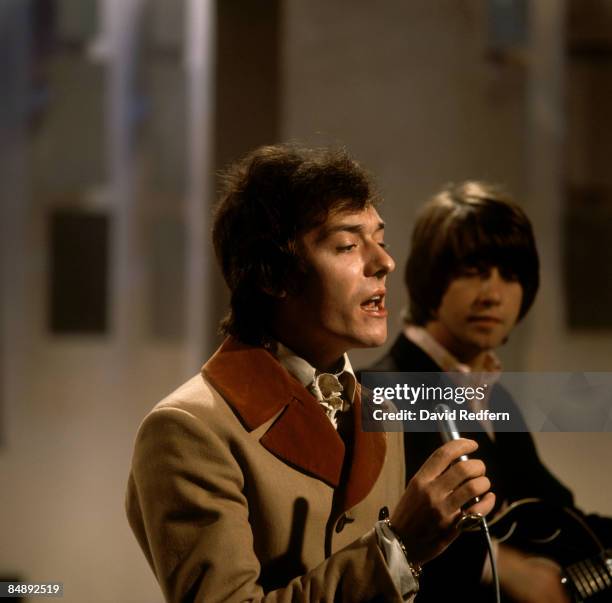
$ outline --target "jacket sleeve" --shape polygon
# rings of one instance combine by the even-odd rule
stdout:
[[[258,582],[261,568],[255,552],[242,470],[227,441],[190,413],[177,408],[165,407],[154,411],[145,419],[137,437],[126,502],[128,519],[169,603],[191,603],[275,601],[281,602],[332,601],[352,602],[377,600],[402,601],[388,571],[373,530],[328,558],[317,567],[290,581],[283,588],[266,593]]]

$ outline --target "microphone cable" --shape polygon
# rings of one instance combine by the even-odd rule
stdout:
[[[501,599],[499,577],[495,555],[492,541],[487,521],[485,517],[479,513],[470,513],[462,515],[457,524],[457,529],[460,531],[471,529],[478,527],[485,538],[492,572],[492,578],[495,591],[496,603],[501,603]]]
[[[491,565],[493,582],[495,590],[496,599],[496,603],[501,603],[499,576],[498,574],[496,557],[494,553],[492,541],[487,521],[483,515],[481,518],[481,527],[486,539],[489,557]]]

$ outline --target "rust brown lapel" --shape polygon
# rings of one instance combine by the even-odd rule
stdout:
[[[252,431],[281,412],[278,417],[259,442],[278,458],[335,488],[339,485],[345,451],[344,443],[328,419],[323,409],[314,396],[284,369],[270,352],[263,348],[245,345],[230,337],[221,346],[201,370],[233,409],[247,428]],[[381,471],[386,451],[385,435],[381,433],[366,433],[362,431],[359,388],[356,394],[354,413],[354,451],[345,491],[343,508],[352,507],[368,494]]]

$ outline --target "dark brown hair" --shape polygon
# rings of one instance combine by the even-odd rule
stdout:
[[[312,149],[291,145],[275,145],[260,147],[232,166],[224,175],[224,192],[214,215],[213,238],[215,252],[231,294],[230,311],[221,324],[221,332],[234,336],[244,342],[258,345],[266,341],[275,301],[280,293],[298,291],[305,268],[297,250],[296,241],[301,234],[325,222],[330,212],[343,211],[358,211],[377,203],[368,174],[344,150]]]
[[[457,185],[449,185],[432,198],[420,211],[413,231],[411,250],[405,270],[405,281],[409,295],[409,320],[421,326],[433,319],[449,283],[467,268],[477,268],[482,271],[496,266],[504,278],[517,279],[521,284],[523,291],[519,320],[525,316],[533,302],[539,286],[539,260],[531,223],[523,210],[506,195],[492,185],[477,181],[467,181]]]

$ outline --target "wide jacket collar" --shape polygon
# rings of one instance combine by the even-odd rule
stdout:
[[[308,390],[287,372],[270,352],[263,348],[245,345],[229,337],[204,366],[202,372],[223,397],[250,431],[255,429],[278,414],[277,418],[259,441],[264,447],[283,461],[337,489],[340,483],[345,453],[344,443],[330,422],[321,406]],[[384,433],[362,432],[360,391],[358,386],[353,405],[354,418],[353,453],[342,499],[344,509],[349,509],[367,496],[379,476],[386,455],[386,437]]]

